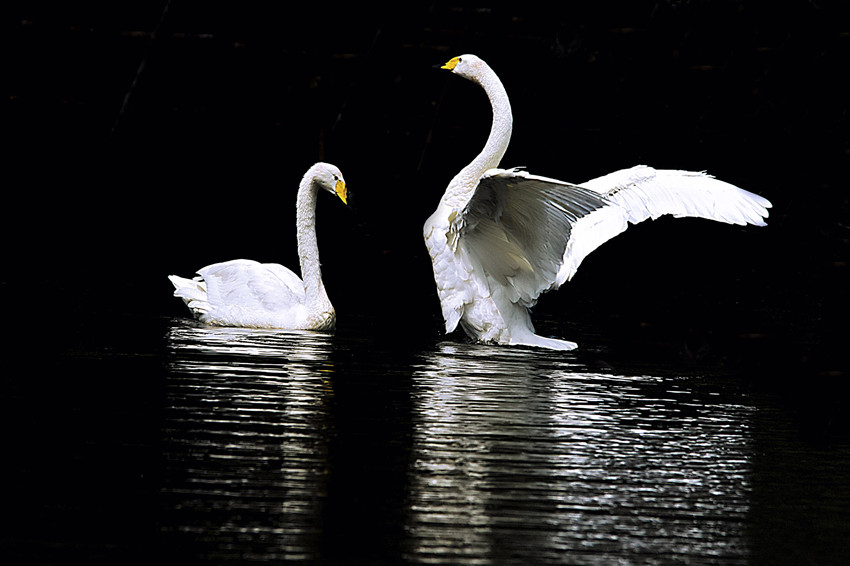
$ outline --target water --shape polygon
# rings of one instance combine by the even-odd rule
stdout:
[[[630,557],[643,563],[739,558],[746,555],[745,523],[752,480],[750,466],[752,447],[747,434],[752,407],[738,396],[712,391],[712,385],[693,380],[670,380],[656,376],[628,376],[593,372],[574,363],[488,348],[441,345],[438,351],[427,356],[414,378],[416,397],[411,529],[416,554],[424,559],[456,559],[463,556],[552,562],[567,559],[577,563],[609,563],[613,557]],[[493,375],[494,359],[500,375]]]
[[[228,557],[238,561],[315,558],[320,544],[323,501],[326,497],[328,447],[333,431],[328,404],[332,389],[333,366],[329,359],[333,340],[329,334],[301,332],[270,332],[208,328],[178,322],[168,334],[169,368],[166,399],[164,457],[168,480],[162,487],[169,520],[163,524],[163,533],[180,544],[188,540],[217,561]]]
[[[8,516],[16,519],[0,542],[11,563],[146,563],[166,559],[190,564],[317,563],[342,564],[840,564],[850,555],[850,489],[846,480],[850,451],[843,439],[809,439],[777,396],[730,372],[654,370],[638,365],[607,368],[576,354],[474,345],[457,340],[422,340],[406,345],[367,332],[369,321],[358,321],[334,334],[209,328],[184,319],[132,317],[63,337],[64,351],[39,363],[51,371],[36,380],[11,375],[6,429],[17,431],[7,449]]]

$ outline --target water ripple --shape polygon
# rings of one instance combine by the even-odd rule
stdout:
[[[204,548],[204,538],[209,538],[217,560],[264,561],[271,559],[312,559],[318,551],[322,517],[322,498],[326,489],[327,443],[331,433],[327,416],[330,387],[328,380],[334,369],[329,357],[332,336],[324,333],[269,331],[206,327],[184,321],[171,327],[167,341],[171,352],[164,454],[168,481],[162,489],[166,507],[170,510],[161,530],[178,538],[194,532],[193,543]]]
[[[164,475],[162,533],[190,557],[242,564],[280,560],[356,563],[365,556],[415,564],[485,564],[536,563],[607,564],[620,559],[649,564],[694,563],[745,564],[748,554],[747,521],[752,493],[752,407],[742,392],[719,386],[709,378],[668,375],[627,375],[589,370],[569,355],[447,342],[407,357],[372,351],[369,355],[329,334],[216,329],[180,321],[168,330],[169,372],[163,442]]]
[[[751,410],[738,403],[707,394],[689,381],[673,381],[656,376],[629,376],[592,372],[570,361],[520,350],[510,351],[443,343],[436,351],[424,356],[414,375],[415,431],[409,530],[413,539],[410,557],[426,563],[450,563],[473,556],[487,560],[535,556],[542,561],[553,556],[571,563],[609,563],[612,556],[634,556],[651,564],[717,558],[744,561],[746,546],[744,524],[748,508],[751,446],[745,433]]]

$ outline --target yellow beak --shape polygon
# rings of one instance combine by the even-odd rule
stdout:
[[[347,188],[343,180],[337,180],[335,188],[335,192],[337,196],[341,199],[343,203],[347,205]]]
[[[459,57],[454,57],[444,65],[440,69],[444,69],[452,71],[456,67],[459,61]]]

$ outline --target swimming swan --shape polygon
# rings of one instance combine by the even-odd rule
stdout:
[[[529,311],[541,293],[557,288],[574,275],[582,260],[592,251],[633,224],[663,215],[700,217],[734,224],[764,226],[770,201],[703,173],[672,170],[657,170],[644,166],[621,170],[578,185],[530,174],[522,170],[497,168],[507,148],[512,130],[512,114],[507,94],[497,75],[484,61],[473,55],[457,56],[441,67],[482,86],[492,104],[493,118],[490,134],[482,152],[451,180],[434,214],[424,224],[424,238],[431,258],[447,334],[460,325],[471,338],[484,342],[571,350],[578,346],[573,342],[536,336]]]
[[[182,299],[197,319],[210,325],[263,328],[298,329],[333,329],[335,325],[335,313],[322,281],[315,227],[315,213],[317,193],[320,188],[335,194],[347,205],[347,189],[340,170],[333,165],[319,162],[313,165],[304,175],[299,187],[296,204],[296,219],[298,250],[303,280],[290,270],[280,264],[264,264],[251,260],[239,259],[206,266],[198,271],[198,276],[191,280],[172,275],[168,277],[175,287],[174,295]]]

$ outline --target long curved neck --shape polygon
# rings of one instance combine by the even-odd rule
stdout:
[[[318,188],[313,181],[313,176],[309,170],[300,183],[296,204],[297,243],[302,279],[305,287],[307,306],[330,305],[322,280],[315,224],[315,213]]]
[[[470,79],[483,87],[491,104],[493,115],[491,129],[486,143],[483,149],[470,164],[465,167],[453,178],[446,193],[443,198],[443,202],[453,208],[464,206],[471,196],[479,180],[485,171],[498,166],[508,147],[512,130],[512,114],[507,92],[496,74],[487,65],[482,65],[478,74]]]

